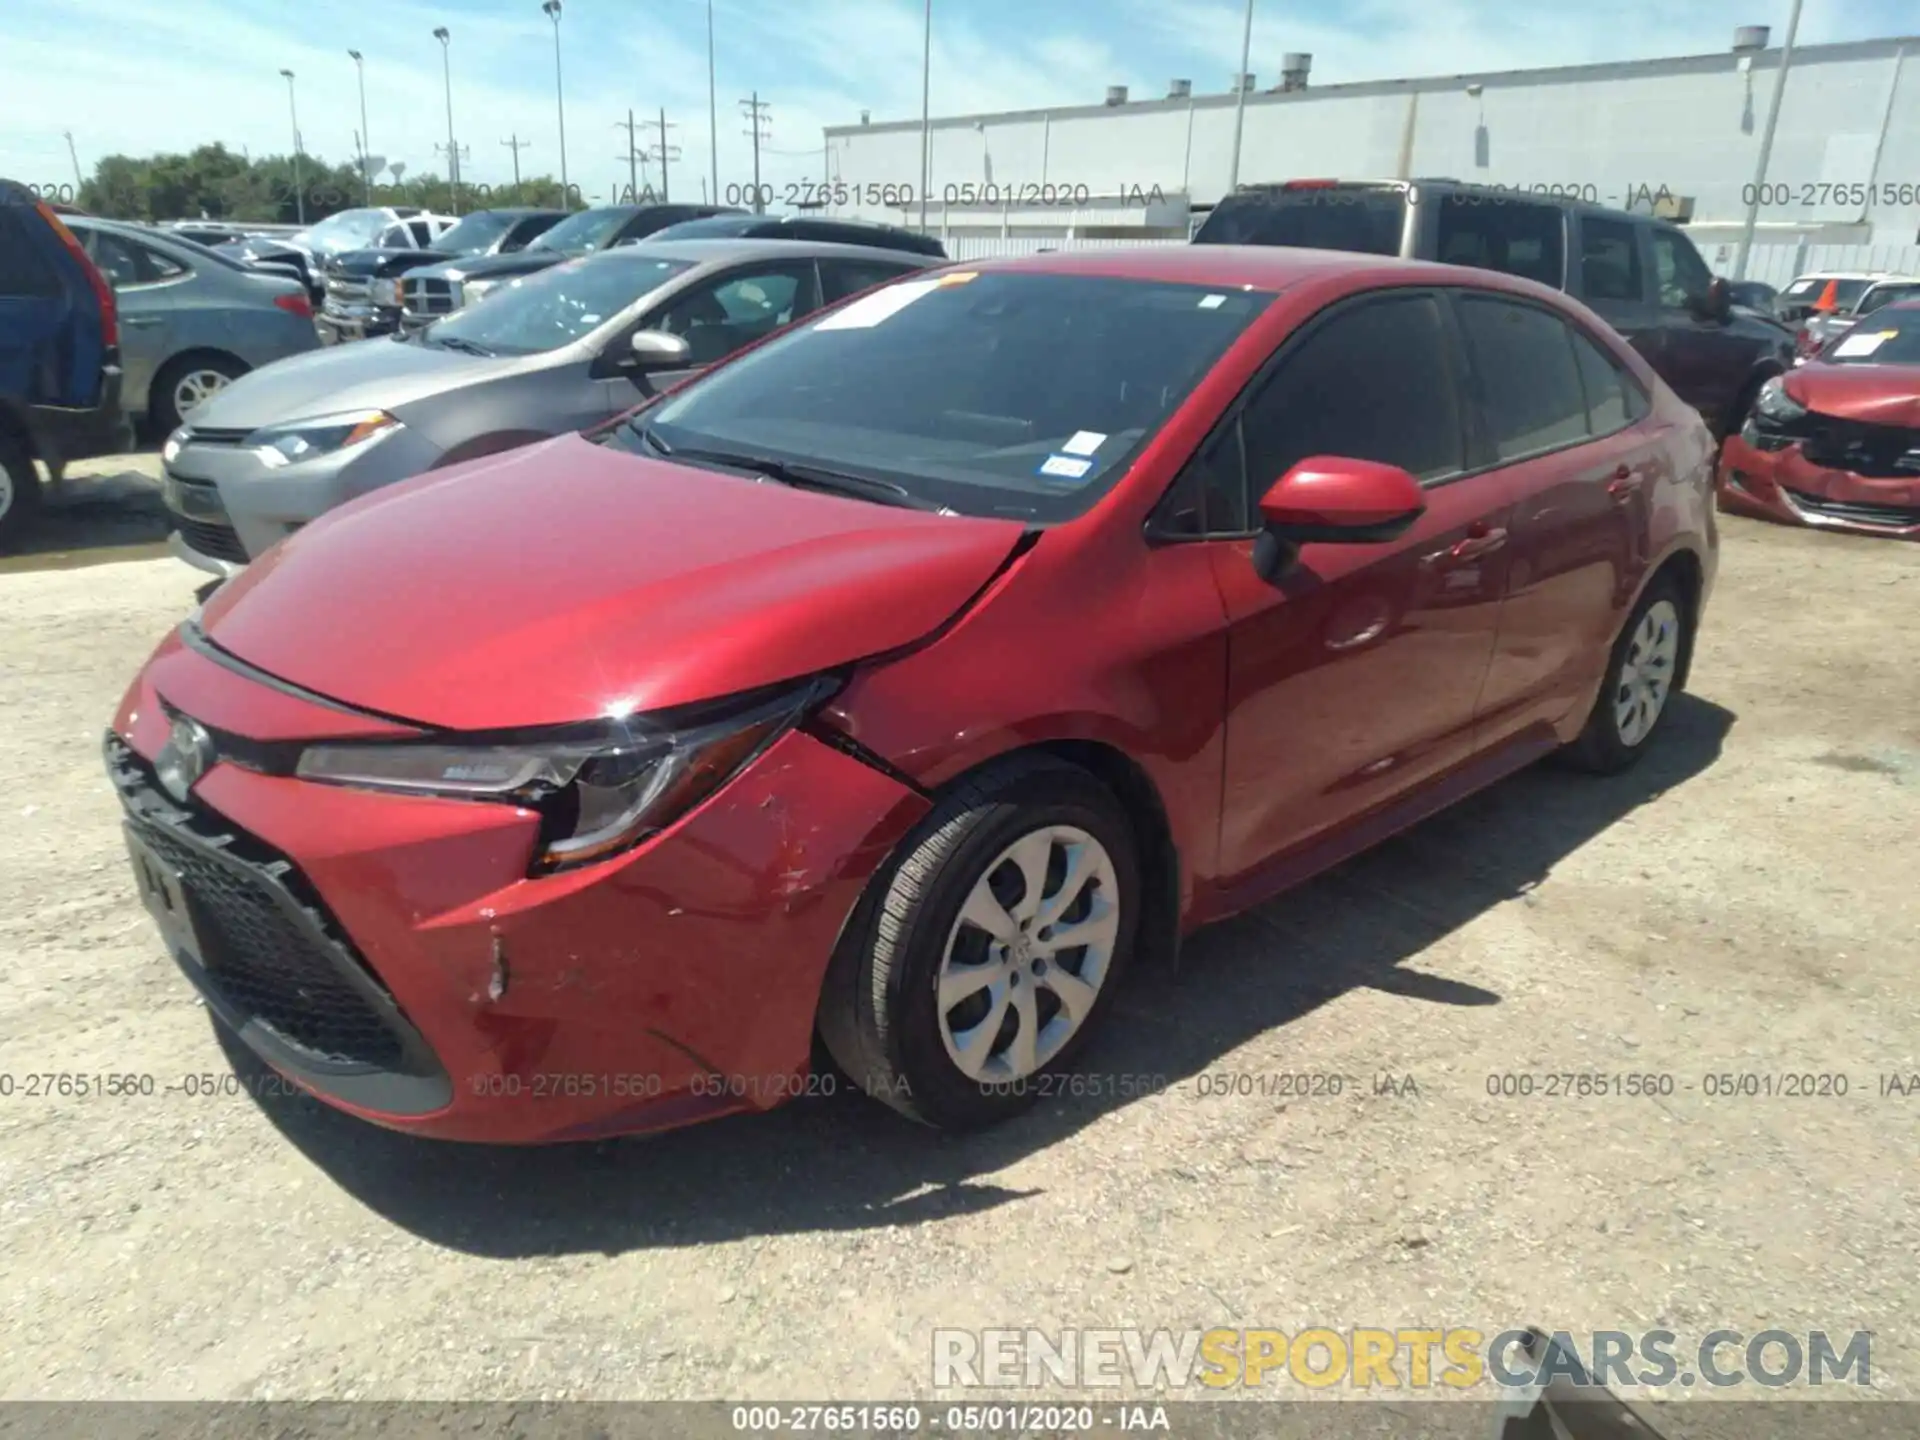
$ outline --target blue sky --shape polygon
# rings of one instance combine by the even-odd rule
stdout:
[[[0,0],[0,173],[25,182],[71,181],[64,131],[70,129],[84,169],[104,153],[181,149],[217,138],[258,155],[292,148],[284,67],[293,68],[304,148],[333,159],[350,157],[359,109],[350,47],[364,52],[372,152],[441,172],[447,125],[437,24],[450,27],[454,121],[468,182],[510,180],[514,134],[532,144],[519,152],[525,170],[559,172],[551,27],[532,0]],[[1311,51],[1317,83],[1720,51],[1738,23],[1786,24],[1787,0],[1371,0],[1256,0],[1252,67],[1263,85],[1275,81],[1282,52]],[[1241,45],[1242,0],[934,0],[932,97],[935,114],[1098,102],[1109,83],[1154,96],[1177,76],[1204,92],[1226,90]],[[773,183],[820,176],[823,125],[919,116],[922,0],[714,0],[721,184],[750,178],[749,144],[738,100],[756,88],[772,110],[762,174]],[[696,198],[709,168],[706,0],[566,0],[561,29],[570,177],[592,197],[625,180],[623,119],[629,105],[644,119],[664,106],[682,155],[674,170],[676,198]],[[1920,30],[1913,0],[1805,0],[1802,44]]]

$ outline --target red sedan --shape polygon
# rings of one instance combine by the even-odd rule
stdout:
[[[1726,510],[1795,524],[1920,540],[1920,300],[1887,304],[1827,343],[1811,361],[1765,384],[1743,429],[1725,442],[1719,478],[1719,504]]]
[[[889,284],[773,337],[606,429],[459,465],[339,508],[267,554],[162,644],[130,688],[105,742],[140,886],[173,954],[216,1014],[274,1067],[347,1112],[426,1136],[528,1143],[651,1130],[852,1082],[927,1123],[971,1127],[1017,1110],[1092,1037],[1130,964],[1557,750],[1601,772],[1627,767],[1655,743],[1686,670],[1716,566],[1709,431],[1628,346],[1577,301],[1497,273],[1341,253],[1210,247],[1033,256]],[[671,365],[686,339],[644,331],[633,362]],[[808,1071],[816,1033],[851,1081]]]

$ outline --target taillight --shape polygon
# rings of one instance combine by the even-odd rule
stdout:
[[[294,292],[275,296],[273,302],[276,307],[303,318],[311,319],[313,315],[312,307],[308,296],[305,292]]]
[[[82,268],[93,290],[101,311],[102,345],[108,348],[118,348],[117,301],[112,287],[79,240],[45,202],[36,202],[34,208],[55,233]]]

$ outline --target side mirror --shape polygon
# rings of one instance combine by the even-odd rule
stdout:
[[[1427,508],[1419,483],[1409,472],[1392,465],[1347,457],[1319,456],[1302,459],[1273,484],[1258,503],[1263,527],[1252,554],[1257,571],[1272,580],[1290,565],[1299,545],[1310,543],[1361,544],[1391,541],[1407,531]]]
[[[1731,318],[1733,305],[1731,287],[1723,277],[1716,277],[1711,280],[1708,288],[1701,300],[1699,307],[1703,318],[1722,324]]]
[[[631,336],[625,367],[631,369],[670,369],[688,366],[693,362],[690,343],[683,337],[659,330],[642,329]]]

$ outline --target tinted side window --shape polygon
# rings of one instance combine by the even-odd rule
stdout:
[[[513,227],[501,247],[502,251],[518,250],[545,231],[553,227],[561,217],[553,215],[541,215],[524,218]]]
[[[1476,295],[1460,297],[1459,313],[1497,456],[1506,462],[1586,438],[1589,433],[1587,407],[1568,326],[1547,311],[1500,299]]]
[[[692,350],[691,364],[710,365],[813,309],[809,266],[790,265],[762,266],[710,280],[675,300],[653,323],[653,327],[686,337]]]
[[[910,267],[874,262],[839,260],[823,260],[820,265],[824,289],[823,303],[830,304],[908,272]]]
[[[59,275],[50,259],[43,253],[42,242],[49,248],[57,242],[51,233],[40,234],[46,227],[37,213],[25,206],[0,202],[0,296],[47,298],[61,295],[61,283]]]
[[[1588,300],[1638,302],[1644,297],[1643,275],[1634,228],[1630,222],[1584,217],[1581,221],[1581,261],[1583,296]]]
[[[116,290],[151,282],[160,277],[149,259],[145,247],[105,231],[92,231],[87,237],[87,247],[101,270]]]
[[[1704,297],[1711,282],[1711,274],[1690,241],[1678,232],[1662,227],[1653,227],[1651,234],[1661,305],[1670,308],[1683,308],[1691,301]]]
[[[430,222],[423,220],[415,220],[408,223],[407,229],[411,232],[412,243],[419,248],[431,248],[434,237],[434,229]],[[408,243],[404,232],[398,239],[398,243],[403,245]]]
[[[1622,428],[1640,416],[1631,402],[1640,398],[1638,388],[1596,344],[1576,330],[1571,330],[1578,369],[1588,408],[1589,426],[1594,435],[1605,435]]]
[[[1247,485],[1255,498],[1300,460],[1319,454],[1393,463],[1426,482],[1441,479],[1464,469],[1464,430],[1450,363],[1449,344],[1439,302],[1431,296],[1415,295],[1364,303],[1335,315],[1303,340],[1246,406],[1242,420]]]
[[[1442,198],[1438,216],[1437,259],[1444,263],[1468,265],[1517,275],[1560,289],[1564,282],[1564,214],[1557,208],[1465,194],[1447,194]]]

